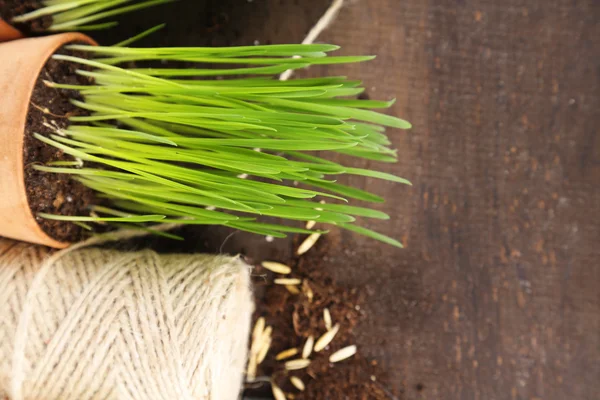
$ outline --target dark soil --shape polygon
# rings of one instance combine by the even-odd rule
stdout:
[[[273,284],[274,274],[260,266],[256,268],[254,279],[257,301],[254,321],[263,316],[267,324],[273,327],[272,337],[273,341],[267,357],[258,368],[257,377],[271,377],[287,393],[293,394],[296,400],[309,399],[360,399],[389,400],[397,399],[388,389],[384,374],[375,361],[370,361],[360,355],[360,343],[356,342],[353,331],[364,315],[361,307],[366,299],[366,293],[358,288],[341,287],[320,267],[322,258],[329,248],[326,238],[322,238],[315,247],[302,257],[282,261],[292,267],[292,276],[307,280],[314,295],[312,301],[303,293],[296,295],[291,294],[284,286]],[[289,372],[284,369],[283,362],[274,360],[279,352],[292,347],[302,348],[307,338],[312,335],[316,341],[326,330],[322,314],[325,308],[329,309],[334,324],[339,323],[340,329],[332,343],[325,349],[310,356],[312,363],[307,369]],[[356,344],[359,350],[355,357],[333,364],[328,361],[330,354],[351,344]],[[269,385],[265,383],[250,384],[245,394],[249,398],[271,398]],[[306,384],[306,390],[302,393],[292,386],[288,378],[293,375],[300,378]]]
[[[69,102],[71,98],[81,98],[77,92],[50,88],[43,83],[44,80],[73,84],[91,84],[90,79],[75,74],[76,65],[49,59],[39,75],[33,92],[25,129],[24,160],[25,184],[29,205],[33,214],[44,213],[67,215],[86,215],[86,209],[93,199],[93,192],[67,175],[41,172],[30,167],[34,164],[43,164],[55,161],[73,161],[72,157],[57,149],[34,138],[32,134],[37,133],[48,136],[54,133],[44,123],[64,129],[69,125],[68,116],[79,115],[86,113]],[[75,241],[81,239],[83,232],[82,228],[72,223],[50,220],[37,217],[37,222],[48,235],[59,241]],[[57,53],[64,54],[74,54],[61,48]]]
[[[11,21],[15,16],[21,15],[38,9],[43,6],[41,0],[0,0],[0,18],[9,23],[28,36],[33,34],[46,31],[52,24],[53,20],[51,16],[46,16],[24,23],[13,24]]]

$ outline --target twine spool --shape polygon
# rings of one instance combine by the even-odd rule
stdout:
[[[237,257],[200,255],[159,255],[149,250],[128,253],[96,248],[74,248],[52,255],[43,247],[0,239],[0,399],[22,400],[29,399],[212,399],[220,400],[236,399],[239,394],[246,357],[250,320],[253,306],[250,288],[249,267]]]

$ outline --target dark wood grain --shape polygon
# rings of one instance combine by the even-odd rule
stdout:
[[[596,399],[600,389],[600,253],[600,139],[597,126],[600,121],[600,16],[598,3],[558,1],[381,1],[352,3],[322,40],[341,44],[348,53],[379,54],[376,62],[343,68],[314,70],[310,73],[344,73],[364,79],[371,97],[399,99],[393,112],[411,120],[416,127],[411,133],[392,132],[401,162],[387,169],[412,179],[413,189],[358,179],[352,182],[387,195],[390,200],[383,208],[394,216],[394,222],[369,225],[406,241],[407,248],[401,252],[353,235],[342,234],[339,254],[332,254],[323,264],[345,283],[370,286],[374,292],[359,339],[363,351],[377,358],[395,375],[397,388],[404,388],[406,398],[490,399]]]
[[[400,155],[400,163],[380,167],[413,180],[413,188],[356,177],[344,181],[387,196],[389,202],[378,207],[394,216],[391,221],[365,221],[365,225],[403,240],[407,248],[401,251],[349,233],[334,230],[327,239],[332,248],[322,265],[342,283],[365,287],[371,294],[358,335],[361,352],[378,360],[392,375],[394,389],[407,399],[567,399],[596,400],[600,391],[600,165],[600,9],[596,1],[538,0],[428,0],[352,0],[321,40],[341,45],[345,54],[378,54],[376,62],[341,67],[312,69],[309,74],[342,74],[364,79],[370,98],[399,99],[391,112],[409,119],[416,127],[410,132],[389,132]],[[174,45],[299,41],[323,8],[324,2],[260,1],[249,2],[210,2],[228,15],[226,26],[207,32],[213,17],[193,17],[183,14],[156,43]],[[250,235],[234,234],[218,228],[192,234],[185,250],[241,251],[257,258],[288,258],[292,249],[290,241],[268,242]],[[177,6],[191,14],[204,12],[183,1]],[[371,162],[351,160],[353,166],[376,166]],[[174,15],[150,13],[155,20]]]

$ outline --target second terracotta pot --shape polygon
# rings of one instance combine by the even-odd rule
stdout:
[[[1,18],[0,19],[0,42],[8,41],[18,39],[23,36],[20,31],[15,28]]]
[[[62,46],[73,41],[95,44],[89,37],[75,32],[45,37],[22,39],[0,44],[0,135],[0,235],[11,238],[58,248],[67,247],[68,243],[58,241],[48,236],[40,227],[31,211],[28,203],[24,179],[23,150],[26,123],[31,96],[39,74],[49,57]]]

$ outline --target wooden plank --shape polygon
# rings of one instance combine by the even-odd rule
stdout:
[[[350,234],[336,232],[330,240],[339,240],[339,250],[324,260],[324,266],[347,284],[367,286],[373,292],[359,339],[363,351],[378,359],[393,373],[397,390],[403,389],[406,398],[483,399],[596,399],[600,388],[600,252],[596,243],[600,235],[600,139],[596,130],[600,119],[600,50],[599,8],[591,2],[539,1],[406,1],[351,2],[322,40],[342,45],[346,53],[379,55],[375,62],[348,67],[312,69],[311,74],[345,74],[364,79],[370,98],[399,98],[392,112],[408,119],[416,126],[411,133],[390,132],[400,155],[400,163],[385,169],[413,180],[413,189],[359,178],[344,181],[387,195],[389,203],[380,208],[393,216],[393,222],[371,223],[367,226],[404,239],[408,248],[399,251]],[[368,167],[370,162],[353,162]]]

